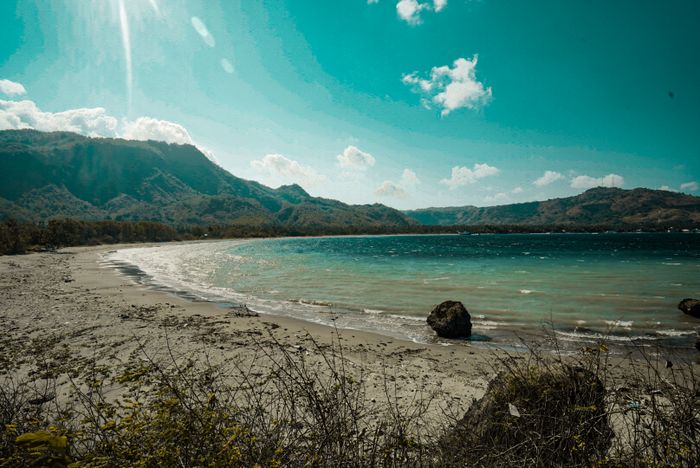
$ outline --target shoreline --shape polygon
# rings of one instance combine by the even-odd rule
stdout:
[[[56,401],[69,402],[75,399],[75,380],[105,371],[113,376],[104,396],[109,399],[121,398],[126,388],[118,382],[118,372],[144,361],[192,363],[199,368],[215,367],[234,371],[241,367],[269,372],[269,353],[283,350],[308,361],[310,366],[323,366],[323,352],[339,353],[349,372],[363,382],[368,400],[385,401],[388,390],[400,405],[410,405],[417,398],[431,400],[430,413],[436,417],[446,412],[461,417],[474,401],[483,396],[490,382],[503,366],[502,358],[528,361],[537,353],[545,359],[571,358],[573,363],[582,355],[548,349],[544,337],[530,343],[534,351],[505,350],[489,344],[457,341],[447,346],[443,343],[422,344],[358,330],[342,330],[289,317],[262,314],[256,317],[239,317],[215,303],[191,300],[134,283],[131,279],[99,263],[99,256],[122,245],[65,248],[58,252],[0,257],[0,319],[7,330],[0,338],[0,379],[42,387],[54,385]],[[606,353],[610,372],[624,380],[633,367],[647,363],[631,350],[623,354]],[[670,350],[651,350],[645,357],[658,363],[679,358]],[[689,362],[696,369],[700,359],[696,357]]]
[[[377,310],[374,304],[363,304],[361,308],[338,309],[323,296],[309,296],[309,302],[261,297],[228,289],[215,288],[211,291],[203,286],[191,286],[178,277],[171,278],[168,271],[161,271],[159,267],[142,270],[137,255],[108,258],[106,254],[126,250],[185,245],[263,241],[269,238],[255,239],[204,240],[154,244],[130,244],[105,247],[103,254],[105,267],[115,269],[143,287],[176,295],[187,300],[211,302],[220,306],[250,305],[247,300],[252,301],[251,309],[267,317],[283,317],[304,323],[357,332],[371,333],[393,340],[399,340],[421,345],[458,346],[464,344],[492,349],[521,352],[528,348],[523,343],[541,342],[554,335],[558,342],[557,349],[574,352],[585,346],[593,345],[602,340],[614,347],[617,354],[623,354],[631,348],[665,349],[676,354],[694,352],[695,335],[699,330],[669,329],[632,331],[631,324],[621,317],[604,321],[609,328],[602,328],[580,322],[569,326],[565,323],[552,323],[548,320],[529,323],[527,327],[511,328],[504,322],[502,328],[494,328],[490,318],[480,325],[485,316],[472,311],[472,322],[476,330],[471,339],[457,340],[447,340],[436,337],[424,322],[430,309],[425,309],[425,318],[412,314],[408,317],[387,312],[387,320],[407,320],[406,328],[387,329],[381,322],[374,323],[374,319],[363,322],[362,311]],[[315,311],[296,310],[298,304],[329,308],[318,311],[318,320]],[[314,238],[335,237],[368,237],[363,235],[347,236],[318,236]]]
[[[0,257],[0,317],[7,330],[0,343],[7,354],[0,364],[0,375],[9,374],[17,378],[38,378],[33,372],[37,348],[44,354],[62,356],[55,363],[58,367],[88,362],[92,365],[115,369],[141,352],[162,356],[173,343],[176,354],[182,358],[197,357],[219,364],[248,361],[255,358],[261,347],[277,344],[294,352],[309,354],[309,339],[315,340],[322,347],[341,346],[345,358],[364,373],[369,382],[370,395],[379,398],[383,393],[382,378],[388,376],[402,384],[395,390],[408,401],[415,392],[440,395],[436,401],[441,405],[457,405],[457,411],[465,411],[473,399],[482,395],[492,374],[492,363],[500,351],[464,342],[448,346],[441,344],[420,344],[363,331],[341,330],[288,317],[262,314],[256,317],[236,317],[228,310],[210,302],[195,302],[136,284],[112,268],[101,266],[98,261],[101,254],[123,245],[68,248],[56,252]],[[71,383],[64,376],[59,382],[59,393],[68,398]],[[155,244],[127,245],[133,247],[147,247]]]

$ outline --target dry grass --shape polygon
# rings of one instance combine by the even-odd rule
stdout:
[[[386,466],[700,466],[700,385],[691,365],[677,364],[670,370],[650,358],[634,361],[622,384],[612,376],[608,350],[603,343],[573,357],[536,351],[495,358],[492,371],[496,373],[483,400],[474,403],[464,417],[453,417],[435,410],[431,395],[416,394],[411,402],[399,404],[391,379],[384,378],[384,398],[369,398],[362,369],[346,358],[339,340],[326,347],[308,337],[309,347],[305,353],[273,340],[271,346],[259,345],[253,357],[221,365],[176,355],[170,348],[157,358],[142,348],[119,368],[86,367],[70,375],[71,398],[57,398],[56,373],[42,373],[20,382],[11,371],[0,379],[0,466],[334,466],[347,467]]]

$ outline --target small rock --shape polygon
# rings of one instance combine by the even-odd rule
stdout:
[[[678,306],[679,310],[686,314],[696,318],[700,318],[700,300],[690,298],[686,298],[681,301]]]

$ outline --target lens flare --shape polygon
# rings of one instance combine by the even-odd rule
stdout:
[[[128,18],[124,0],[119,0],[119,20],[126,67],[126,81],[128,114],[131,113],[133,86],[133,75],[132,60],[131,41]]]

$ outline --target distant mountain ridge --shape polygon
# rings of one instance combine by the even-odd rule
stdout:
[[[349,205],[334,200],[312,197],[298,185],[288,185],[273,189],[256,182],[238,178],[213,163],[194,146],[171,144],[153,141],[138,141],[104,138],[90,138],[67,132],[44,133],[32,130],[0,130],[0,219],[9,218],[35,222],[67,217],[88,220],[144,220],[183,225],[202,224],[274,224],[310,229],[389,226],[409,226],[417,223],[399,211],[382,205]]]
[[[430,208],[407,211],[403,212],[420,223],[426,225],[564,225],[648,225],[693,226],[700,225],[700,197],[668,191],[639,188],[630,190],[599,187],[590,189],[581,194],[570,197],[489,207],[464,206],[458,207]]]

